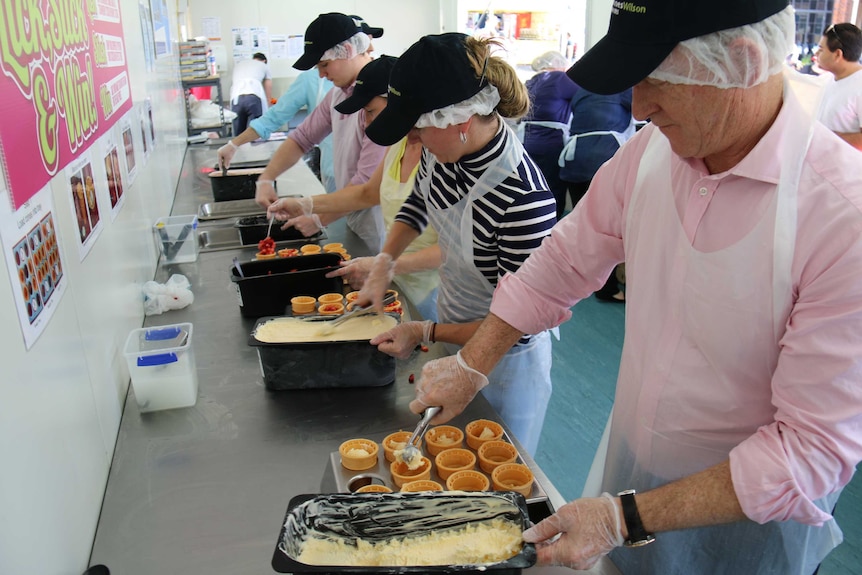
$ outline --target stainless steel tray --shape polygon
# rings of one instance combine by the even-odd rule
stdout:
[[[205,203],[200,206],[198,217],[199,220],[211,220],[238,217],[242,217],[263,214],[267,211],[256,203],[254,199],[243,199],[218,202]]]
[[[241,248],[246,247],[255,248],[258,246],[249,244],[243,245],[237,228],[231,225],[227,227],[221,227],[199,228],[198,237],[200,252],[207,252]],[[297,247],[307,243],[315,243],[328,238],[324,230],[319,233],[309,237],[297,240],[288,240],[276,242],[276,249],[281,249],[291,247]]]
[[[198,219],[203,221],[230,218],[234,218],[258,215],[267,213],[265,209],[258,205],[254,199],[250,199],[230,200],[218,202],[213,202],[202,204],[199,209]],[[281,197],[297,198],[303,196],[300,194],[289,194]]]

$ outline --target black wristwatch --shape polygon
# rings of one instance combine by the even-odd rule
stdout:
[[[625,547],[640,547],[646,545],[655,541],[655,536],[645,530],[640,517],[635,500],[636,490],[630,489],[617,493],[621,501],[624,519],[628,534],[628,538],[624,542]]]

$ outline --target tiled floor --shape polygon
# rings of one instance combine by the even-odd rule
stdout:
[[[580,495],[592,458],[611,408],[623,337],[625,305],[601,302],[592,297],[575,306],[573,319],[561,326],[561,341],[554,341],[553,392],[537,454],[535,459],[564,497],[574,499]],[[857,474],[842,496],[835,515],[844,532],[845,541],[826,558],[818,575],[862,574],[862,477]]]

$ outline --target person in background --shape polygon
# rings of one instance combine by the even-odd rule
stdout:
[[[566,197],[566,185],[560,178],[559,156],[569,136],[569,122],[571,118],[570,102],[578,90],[578,86],[564,73],[569,64],[563,55],[555,51],[549,51],[535,58],[532,63],[532,67],[537,73],[525,82],[530,98],[531,108],[526,119],[521,121],[524,131],[523,145],[525,149],[543,173],[557,204],[557,219],[561,219]]]
[[[815,58],[818,66],[834,75],[834,80],[826,85],[821,120],[825,125],[857,150],[862,150],[862,64],[859,59],[862,55],[862,30],[851,23],[839,23],[828,27],[821,37],[819,50]]]
[[[248,60],[243,60],[235,63],[232,76],[231,93],[231,109],[238,115],[233,123],[233,133],[239,134],[245,131],[250,121],[260,117],[265,112],[272,97],[272,86],[271,73],[264,53],[257,52]]]
[[[470,336],[487,313],[494,287],[505,274],[514,272],[548,235],[556,222],[554,199],[541,173],[502,118],[521,118],[529,108],[528,92],[510,65],[490,52],[499,40],[450,33],[422,37],[401,56],[390,74],[388,104],[367,129],[368,137],[382,145],[391,145],[406,137],[420,140],[424,148],[415,187],[394,220],[381,253],[377,255],[357,301],[359,305],[373,304],[377,308],[394,275],[396,261],[406,248],[429,224],[437,231],[442,257],[437,312],[441,323],[421,324],[409,321],[371,340],[381,351],[397,357],[407,357],[421,341],[442,342],[449,353],[455,353]],[[501,362],[484,394],[527,451],[535,452],[550,394],[551,341],[547,332],[523,338]]]
[[[631,88],[615,94],[603,95],[581,88],[570,101],[571,119],[569,130],[571,135],[558,159],[559,175],[565,187],[562,198],[558,198],[557,210],[558,220],[562,218],[566,202],[566,192],[570,196],[573,209],[587,192],[593,177],[601,165],[613,156],[623,143],[635,133],[635,126],[632,115],[632,92]],[[615,303],[625,303],[625,292],[619,287],[625,283],[624,264],[619,264],[608,277],[604,285],[593,294],[598,300]]]
[[[290,85],[287,91],[262,116],[251,121],[247,129],[234,137],[218,150],[219,165],[227,170],[239,146],[259,139],[267,140],[273,132],[277,131],[291,120],[303,107],[310,113],[323,99],[333,85],[331,81],[319,75],[317,69],[310,69],[299,74]],[[327,192],[336,190],[332,152],[332,135],[323,139],[320,145],[320,180]]]
[[[429,405],[443,406],[432,426],[457,415],[485,384],[497,361],[524,335],[548,329],[571,317],[570,307],[594,291],[617,263],[625,260],[628,280],[625,338],[607,442],[596,494],[572,501],[524,533],[524,540],[537,544],[538,563],[587,568],[606,552],[622,574],[685,574],[810,575],[843,537],[831,513],[862,456],[862,178],[858,153],[816,120],[821,86],[783,65],[794,39],[795,13],[786,0],[726,0],[717,11],[712,3],[647,0],[612,13],[608,33],[567,72],[578,85],[597,93],[617,93],[633,85],[633,115],[651,121],[599,169],[586,196],[517,271],[501,278],[487,318],[457,356],[427,362],[417,383],[413,413]]]
[[[281,198],[268,208],[269,214],[279,220],[287,220],[286,226],[293,226],[292,219],[313,214],[342,213],[380,205],[387,230],[391,227],[404,201],[413,189],[423,145],[418,139],[405,137],[387,149],[386,156],[367,182],[348,186],[334,193],[300,198]],[[427,322],[437,321],[437,289],[439,278],[437,271],[441,260],[436,231],[430,225],[408,247],[396,261],[395,281],[402,294],[408,298]],[[359,72],[353,94],[335,107],[341,114],[353,114],[364,108],[367,125],[386,107],[389,76],[397,58],[384,55],[368,64]],[[373,263],[373,257],[357,257],[342,263],[343,268],[331,273],[327,277],[344,276],[355,291],[362,287]]]
[[[320,14],[308,27],[305,34],[304,53],[293,66],[298,69],[306,70],[316,66],[321,77],[327,78],[336,86],[327,93],[322,101],[279,147],[257,181],[256,202],[266,208],[278,199],[273,185],[275,178],[298,162],[303,155],[329,135],[333,135],[336,189],[365,182],[369,179],[385,154],[385,148],[369,140],[365,134],[365,111],[360,109],[356,114],[345,115],[338,112],[334,107],[352,95],[358,72],[372,60],[370,53],[372,39],[382,36],[383,29],[370,27],[360,19],[339,13]],[[372,253],[379,252],[385,233],[382,215],[379,205],[347,214],[347,227],[364,241]],[[312,214],[309,218],[318,229],[345,214]],[[300,221],[294,221],[297,227],[305,225]]]

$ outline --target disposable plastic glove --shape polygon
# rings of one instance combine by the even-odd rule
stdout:
[[[221,168],[225,169],[229,168],[231,162],[238,148],[230,139],[226,144],[219,148],[217,152],[219,165]]]
[[[283,225],[281,229],[285,229],[293,227],[300,231],[306,237],[312,236],[325,228],[317,214],[312,214],[309,216],[300,216],[296,218],[291,218]]]
[[[256,203],[262,207],[267,208],[273,203],[278,200],[278,197],[274,187],[274,180],[260,179],[260,178],[255,182],[256,186],[255,199]]]
[[[379,351],[400,359],[407,359],[421,342],[430,340],[430,334],[434,323],[429,320],[413,321],[403,323],[386,332],[378,335],[370,340],[370,345],[377,345]]]
[[[447,422],[462,412],[479,391],[489,384],[487,377],[467,364],[459,350],[456,355],[430,361],[424,365],[416,390],[417,396],[409,405],[410,410],[416,413],[422,413],[427,406],[442,406],[441,412],[431,420],[430,424],[437,425]]]
[[[578,499],[559,508],[557,512],[523,533],[523,537],[526,542],[537,543],[537,565],[559,565],[582,570],[590,569],[601,557],[623,544],[621,529],[620,512],[616,498],[604,492],[601,497]],[[560,537],[552,542],[547,541],[560,533]]]
[[[299,198],[280,198],[270,205],[267,209],[268,217],[274,217],[280,221],[286,221],[292,218],[311,215],[313,211],[313,201],[312,197],[301,197]]]
[[[382,302],[384,295],[394,277],[395,262],[389,253],[381,252],[373,259],[370,271],[360,291],[356,304],[365,307],[371,304],[377,311],[382,311],[383,307]]]
[[[353,290],[359,290],[363,287],[366,280],[371,271],[374,261],[374,257],[358,257],[340,263],[340,268],[326,274],[326,278],[340,277],[345,276]]]

